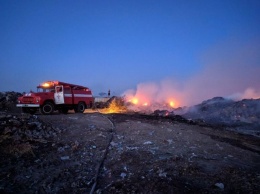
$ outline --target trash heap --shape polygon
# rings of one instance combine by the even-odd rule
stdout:
[[[189,117],[195,119],[199,119],[197,118],[203,119],[207,122],[214,123],[231,124],[252,123],[256,123],[260,124],[260,99],[245,99],[237,102],[232,100],[225,99],[221,97],[215,97],[215,98],[205,101],[202,102],[202,103],[190,108],[188,112],[184,114],[185,117]]]
[[[13,91],[9,92],[0,92],[0,110],[5,111],[12,111],[16,109],[16,105],[18,97],[22,96],[22,94],[18,92],[14,92]]]
[[[219,125],[228,127],[239,131],[248,133],[259,136],[260,134],[260,99],[246,99],[239,101],[235,101],[227,99],[220,97],[217,97],[204,101],[201,103],[192,107],[184,114],[182,116],[188,119],[197,120],[202,120],[207,123],[214,125]]]
[[[53,160],[57,163],[55,159],[51,160],[50,156],[47,158],[48,153],[52,153],[56,155],[58,147],[56,143],[59,139],[60,135],[66,130],[60,128],[60,126],[54,127],[51,123],[42,121],[38,116],[21,113],[17,114],[0,111],[0,156],[1,160],[0,171],[0,193],[35,193],[32,191],[43,193],[54,193],[48,191],[45,186],[45,182],[41,182],[45,177],[49,177]],[[46,192],[41,192],[41,190],[45,190]],[[65,158],[61,158],[62,161]]]
[[[1,151],[0,153],[10,155],[8,154],[14,155],[18,157],[26,154],[30,154],[34,155],[33,148],[34,143],[47,143],[49,139],[55,137],[63,131],[61,129],[52,127],[51,124],[45,123],[40,120],[36,115],[19,114],[19,115],[8,114],[0,111],[0,146]]]

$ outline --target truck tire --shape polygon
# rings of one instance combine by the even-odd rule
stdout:
[[[41,113],[45,115],[52,114],[54,110],[54,106],[53,103],[49,102],[48,102],[44,103],[44,104],[40,109]]]
[[[74,111],[79,113],[83,113],[84,112],[86,107],[84,103],[83,102],[79,102],[77,106],[75,107]]]

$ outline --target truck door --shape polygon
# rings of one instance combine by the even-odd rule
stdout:
[[[64,104],[64,95],[63,86],[55,86],[55,91],[54,96],[55,104]]]
[[[72,96],[72,92],[70,87],[68,86],[64,86],[63,88],[64,94],[64,98],[65,104],[71,105],[72,103],[73,105],[72,98],[73,100]]]

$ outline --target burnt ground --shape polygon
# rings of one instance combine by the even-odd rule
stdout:
[[[101,114],[96,112],[80,114],[70,113],[66,115],[60,114],[31,116],[19,113],[2,113],[0,118],[1,122],[0,129],[0,193],[260,193],[260,138],[225,130],[221,127],[212,127],[208,125],[191,122],[176,116],[170,117],[160,117],[137,114]]]

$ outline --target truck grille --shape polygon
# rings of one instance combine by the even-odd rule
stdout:
[[[22,103],[33,103],[34,98],[32,97],[23,97],[22,101],[24,102]]]

